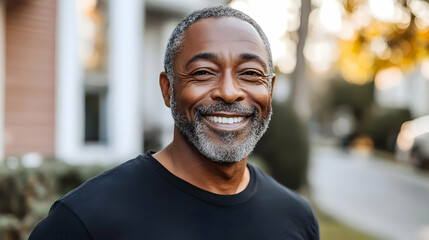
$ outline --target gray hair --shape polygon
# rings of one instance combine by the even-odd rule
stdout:
[[[164,61],[164,71],[166,72],[168,79],[170,83],[170,88],[173,89],[174,75],[174,61],[176,56],[180,50],[183,42],[183,37],[186,30],[189,26],[199,20],[208,18],[212,17],[216,18],[229,17],[234,17],[240,19],[249,23],[255,28],[262,40],[268,54],[268,58],[269,62],[268,66],[269,68],[270,88],[271,90],[271,80],[273,76],[274,70],[270,46],[269,42],[265,34],[259,25],[251,18],[247,15],[240,11],[226,6],[218,6],[216,7],[210,7],[199,10],[192,13],[181,21],[176,27],[171,35],[167,45]]]

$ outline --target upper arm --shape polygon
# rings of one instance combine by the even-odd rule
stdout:
[[[64,240],[71,239],[69,240],[76,239],[88,240],[92,239],[90,235],[84,225],[81,221],[68,207],[64,205],[60,202],[56,202],[52,209],[47,217],[37,224],[30,235],[29,240],[41,240],[60,239]]]
[[[318,240],[320,239],[319,226],[317,218],[312,208],[311,207],[310,203],[307,199],[303,198],[305,202],[305,207],[306,205],[309,215],[309,220],[311,223],[308,229],[308,234],[310,235],[310,239],[313,240]]]

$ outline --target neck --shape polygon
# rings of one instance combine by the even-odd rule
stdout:
[[[226,195],[239,193],[245,189],[250,180],[250,176],[249,171],[246,166],[247,158],[235,163],[217,163],[212,161],[204,156],[190,143],[186,140],[177,128],[175,128],[174,139],[172,143],[164,149],[153,156],[168,170],[173,174],[195,186],[213,193]]]

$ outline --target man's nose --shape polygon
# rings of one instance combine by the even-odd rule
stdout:
[[[219,100],[221,100],[227,103],[232,103],[236,101],[240,101],[244,100],[244,93],[242,89],[240,87],[237,79],[231,74],[223,74],[223,75],[219,80],[216,87],[212,92],[212,99]]]

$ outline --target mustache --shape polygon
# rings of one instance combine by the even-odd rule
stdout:
[[[258,115],[258,110],[254,107],[246,107],[237,102],[230,104],[223,102],[218,102],[213,104],[202,106],[200,106],[196,107],[195,112],[195,116],[202,115],[212,114],[220,111],[225,112],[235,113],[247,115],[253,115],[257,117]]]

